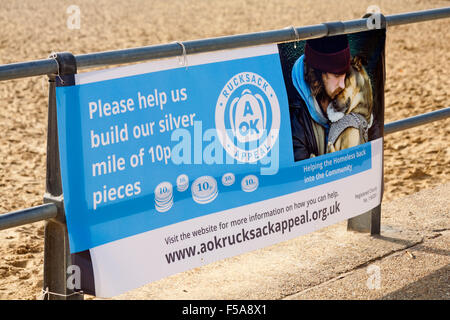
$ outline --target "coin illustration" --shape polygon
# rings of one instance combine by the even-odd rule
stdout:
[[[191,187],[192,196],[194,201],[200,204],[204,204],[212,202],[217,196],[218,192],[217,181],[213,177],[209,176],[203,176],[196,179],[193,183]]]
[[[233,173],[227,173],[222,176],[222,184],[225,186],[229,186],[233,185],[235,181],[235,177]]]
[[[259,181],[257,176],[253,175],[248,175],[244,177],[241,182],[241,187],[244,192],[251,192],[255,191],[258,187],[259,185]]]
[[[171,183],[166,181],[157,185],[154,191],[155,197],[155,209],[160,212],[165,212],[169,210],[173,205],[173,188]]]
[[[177,186],[177,190],[180,192],[183,192],[188,189],[189,185],[189,179],[187,175],[185,174],[183,174],[178,176],[176,182]]]

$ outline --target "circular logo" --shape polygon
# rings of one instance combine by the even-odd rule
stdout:
[[[215,115],[215,122],[218,136],[221,143],[224,148],[229,155],[238,161],[250,163],[255,162],[263,158],[272,148],[278,138],[280,126],[280,113],[279,102],[274,90],[268,82],[258,74],[250,72],[242,72],[232,77],[226,84],[222,90],[217,101]]]

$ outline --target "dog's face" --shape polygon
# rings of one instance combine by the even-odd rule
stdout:
[[[346,114],[353,112],[359,113],[368,118],[370,118],[373,103],[372,90],[370,79],[367,73],[363,67],[359,57],[353,57],[350,69],[345,80],[345,89],[336,96],[331,105],[335,112],[340,112]]]

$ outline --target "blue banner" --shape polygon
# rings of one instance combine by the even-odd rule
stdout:
[[[267,54],[226,60],[129,75],[125,67],[120,76],[64,87],[58,87],[56,91],[62,179],[71,253],[79,252],[127,237],[180,222],[292,193],[353,175],[371,168],[371,143],[294,163],[288,101],[278,52]]]

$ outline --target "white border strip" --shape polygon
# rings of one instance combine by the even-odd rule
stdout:
[[[79,85],[131,76],[160,71],[178,68],[185,68],[179,61],[183,59],[183,55],[171,58],[136,64],[128,66],[119,67],[97,71],[87,72],[75,75],[75,84]],[[199,65],[253,57],[278,53],[278,46],[275,44],[268,44],[270,45],[265,45],[234,49],[188,55],[187,56],[187,67]]]

